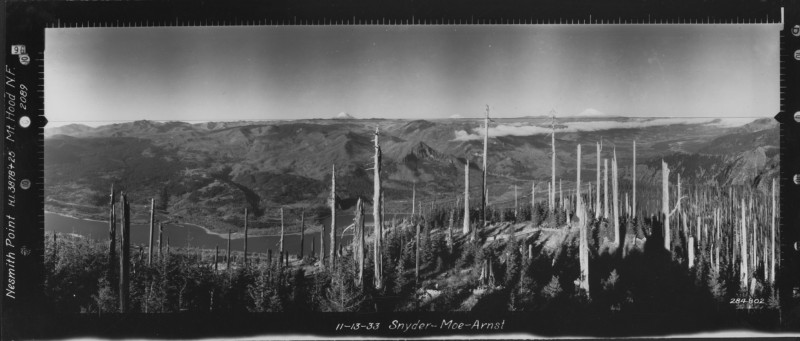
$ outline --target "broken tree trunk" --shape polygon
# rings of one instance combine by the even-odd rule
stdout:
[[[453,231],[454,219],[456,208],[454,208],[450,210],[449,221],[446,239],[446,242],[449,252],[452,253],[453,247]]]
[[[517,190],[517,186],[515,183],[514,188],[514,215],[515,223],[518,218],[518,201]]]
[[[382,223],[383,219],[381,215],[382,211],[380,198],[382,193],[381,172],[381,161],[382,155],[379,143],[379,128],[376,127],[374,139],[374,148],[375,152],[374,157],[374,195],[373,199],[374,203],[373,208],[374,232],[374,284],[376,290],[381,290],[383,287],[382,260],[382,234],[383,228]]]
[[[702,222],[701,218],[698,214],[697,218],[697,222],[695,231],[695,235],[697,243],[698,249],[700,249],[703,241],[701,230],[701,226]]]
[[[219,252],[219,248],[218,244],[216,245],[215,246],[214,265],[214,271],[217,272],[218,270],[218,262]]]
[[[155,225],[154,212],[154,200],[155,199],[151,198],[150,217],[150,222],[149,229],[150,227],[149,236],[148,259],[148,266],[152,266],[153,246]]]
[[[416,188],[416,184],[415,181],[412,185],[412,201],[411,205],[412,207],[412,211],[411,215],[412,221],[415,219],[416,213],[416,193],[415,186]]]
[[[120,262],[119,299],[119,307],[121,313],[128,313],[129,293],[130,288],[129,285],[130,253],[130,207],[125,193],[121,193],[122,209],[122,224],[120,252],[121,253]]]
[[[226,271],[230,271],[231,259],[231,232],[229,229],[228,234],[227,244],[226,263]]]
[[[58,259],[58,252],[57,233],[55,232],[53,232],[53,248],[52,259],[53,263],[57,263]]]
[[[623,211],[622,215],[628,217],[630,216],[630,209],[628,197],[628,193],[625,193],[625,203],[623,207]]]
[[[682,191],[682,187],[681,176],[679,172],[677,175],[677,193],[676,198],[681,198]],[[681,205],[680,200],[677,200],[676,207],[680,210]]]
[[[535,181],[532,181],[531,190],[531,221],[533,221],[534,215],[535,209],[536,211],[535,202]]]
[[[694,267],[694,252],[695,254],[694,247],[695,241],[694,237],[689,237],[688,242],[688,268],[690,269]]]
[[[325,238],[327,237],[326,233],[325,224],[322,224],[321,227],[320,236],[320,240],[319,265],[322,267],[326,266],[325,265]]]
[[[589,294],[589,261],[588,238],[588,227],[589,229],[588,219],[589,215],[583,202],[582,198],[579,197],[577,203],[578,222],[580,230],[579,239],[580,237],[579,246],[580,278],[580,288],[586,291],[587,297]]]
[[[302,260],[304,256],[304,234],[305,230],[304,219],[304,210],[301,210],[301,224],[300,229],[301,233],[300,238],[299,252],[298,259]]]
[[[420,224],[418,223],[416,224],[415,243],[415,283],[419,284],[420,253]]]
[[[336,184],[335,169],[335,165],[332,166],[331,186],[331,190],[329,200],[330,207],[331,213],[331,222],[329,257],[329,265],[332,270],[335,266],[336,252]],[[380,199],[376,197],[376,202]]]
[[[159,222],[159,226],[158,228],[159,232],[158,241],[158,256],[160,260],[162,256],[162,248],[163,228],[163,223]]]

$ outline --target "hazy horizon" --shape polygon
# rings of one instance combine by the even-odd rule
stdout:
[[[89,121],[68,121],[48,122],[45,129],[60,127],[70,125],[83,125],[95,128],[100,126],[129,123],[137,121],[146,121],[163,123],[172,122],[181,122],[189,124],[198,124],[214,122],[219,123],[256,122],[291,121],[314,120],[389,120],[465,120],[482,121],[483,117],[477,116],[475,117],[400,118],[386,117],[354,117],[345,119],[333,117],[292,118],[276,119],[232,119],[228,120],[224,119],[220,120],[169,120],[147,119],[125,120]],[[569,116],[556,114],[556,122],[560,119],[618,119],[622,118],[633,119],[665,119],[694,120],[699,119],[746,120],[750,121],[763,118],[771,118],[771,116],[727,116],[723,117],[715,116],[633,116],[611,115],[573,115]],[[493,120],[498,119],[504,120],[525,119],[550,118],[550,115],[532,115],[530,116],[508,117],[493,117]]]
[[[637,129],[658,126],[666,126],[678,124],[699,125],[705,125],[731,128],[745,125],[766,117],[635,117],[613,116],[562,116],[557,129],[558,133],[587,132],[615,129]],[[494,119],[490,125],[489,132],[490,138],[502,136],[525,136],[549,134],[551,130],[549,126],[549,116],[530,116],[528,117],[502,118]],[[429,121],[448,121],[467,120],[476,122],[476,126],[468,130],[454,130],[454,140],[469,140],[482,139],[484,132],[482,118],[436,118]],[[192,125],[207,123],[240,123],[310,121],[333,121],[337,119],[312,118],[312,119],[239,120],[197,121],[157,120],[145,120],[160,124],[179,122]],[[68,123],[60,125],[48,125],[45,129],[50,130],[75,124],[86,126],[96,129],[117,124],[133,123],[137,121],[113,122],[105,121],[101,122],[88,122]],[[353,118],[345,121],[377,120],[388,121],[412,121],[418,119],[368,118]],[[545,124],[528,122],[525,120],[545,120]]]

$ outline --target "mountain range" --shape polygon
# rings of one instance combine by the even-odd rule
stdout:
[[[250,207],[257,221],[267,222],[278,206],[303,207],[322,213],[327,199],[332,166],[336,165],[337,193],[346,209],[357,197],[372,198],[373,137],[377,126],[383,158],[382,171],[387,205],[395,210],[409,210],[413,187],[419,200],[447,202],[463,196],[464,166],[469,159],[472,197],[479,193],[483,124],[483,119],[410,120],[336,118],[332,119],[200,123],[139,121],[92,127],[77,124],[45,129],[45,178],[46,210],[101,217],[111,184],[128,192],[134,204],[145,205],[156,196],[170,214],[223,224],[237,224],[241,207]],[[672,170],[688,181],[718,186],[742,185],[765,189],[778,170],[778,124],[772,119],[662,119],[595,116],[560,118],[554,123],[548,116],[492,120],[489,131],[488,179],[490,203],[513,201],[514,184],[529,194],[531,181],[537,181],[537,190],[545,193],[550,176],[550,129],[556,127],[556,177],[564,180],[564,189],[574,187],[577,144],[582,144],[582,175],[586,182],[595,180],[596,143],[603,141],[602,158],[611,158],[615,150],[623,182],[630,181],[633,140],[637,146],[637,179],[645,186],[660,183],[660,162],[667,159]]]

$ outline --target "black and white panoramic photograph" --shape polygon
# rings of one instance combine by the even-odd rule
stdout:
[[[44,295],[52,312],[87,314],[133,313],[480,312],[484,314],[518,312],[593,314],[597,316],[658,313],[697,319],[779,309],[775,280],[780,269],[779,148],[779,24],[721,25],[370,25],[278,25],[57,28],[45,29],[45,110],[49,123],[44,130]]]

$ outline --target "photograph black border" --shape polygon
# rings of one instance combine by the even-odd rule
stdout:
[[[565,336],[592,336],[596,337],[690,335],[694,333],[733,330],[768,332],[800,332],[800,312],[792,297],[792,289],[800,280],[798,252],[794,248],[799,238],[800,211],[793,206],[800,201],[800,191],[791,178],[800,168],[800,158],[793,149],[800,141],[800,126],[792,116],[800,107],[800,78],[800,63],[792,58],[792,52],[800,47],[800,39],[787,31],[796,23],[800,23],[800,7],[797,2],[715,1],[620,1],[599,3],[594,1],[507,1],[495,2],[465,1],[254,1],[218,2],[198,1],[7,1],[3,3],[5,20],[4,73],[14,81],[4,83],[4,91],[17,91],[21,83],[30,88],[27,111],[4,115],[4,184],[2,191],[5,241],[12,226],[14,235],[16,299],[4,295],[0,307],[3,339],[90,337],[184,338],[270,336],[282,338],[293,336],[328,337],[486,337],[490,335]],[[684,317],[664,314],[641,315],[622,313],[600,318],[587,311],[565,311],[552,313],[510,312],[504,316],[479,312],[395,313],[307,313],[303,314],[277,313],[222,314],[210,313],[71,315],[55,314],[46,310],[42,294],[44,241],[44,128],[47,122],[44,112],[44,30],[51,27],[259,25],[368,25],[377,24],[426,25],[551,24],[555,25],[596,24],[782,23],[786,26],[781,33],[781,112],[775,115],[780,124],[780,159],[781,265],[778,277],[781,311],[759,310],[740,310],[730,315],[711,316],[703,320],[688,320]],[[454,332],[442,330],[408,331],[334,331],[336,323],[375,322],[388,326],[395,319],[411,322],[420,321],[462,320],[505,321],[503,331],[480,331]],[[14,44],[25,44],[31,62],[24,66],[8,47]],[[23,114],[33,119],[29,128],[21,128],[18,120]],[[5,288],[9,266],[4,260],[2,267]],[[30,188],[21,188],[22,180],[30,180]],[[15,167],[13,179],[9,174],[9,166]],[[3,244],[3,254],[12,249]]]

